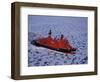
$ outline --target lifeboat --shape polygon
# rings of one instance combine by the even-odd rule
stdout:
[[[51,33],[51,29],[48,34],[48,37],[40,38],[37,39],[32,41],[31,44],[35,45],[39,47],[43,47],[54,50],[65,53],[75,53],[76,50],[77,49],[72,47],[67,39],[65,39],[63,33],[59,39],[56,39],[52,38]]]

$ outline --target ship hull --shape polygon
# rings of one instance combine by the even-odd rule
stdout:
[[[41,47],[47,48],[53,50],[65,53],[71,53],[76,51],[76,49],[74,48],[70,49],[60,48],[54,48],[50,46],[39,43],[37,40],[33,40],[31,43],[31,44],[36,46]]]

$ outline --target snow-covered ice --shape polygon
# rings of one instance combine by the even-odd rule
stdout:
[[[31,39],[28,43],[28,66],[44,66],[59,65],[63,65],[78,64],[87,64],[88,57],[87,54],[87,41],[86,34],[81,34],[77,36],[72,36],[70,35],[68,36],[69,40],[73,46],[77,48],[77,50],[75,54],[68,54],[60,52],[45,48],[41,47],[37,47],[37,46],[31,44]],[[34,36],[33,34],[32,38]],[[85,37],[84,38],[84,39],[81,38]]]

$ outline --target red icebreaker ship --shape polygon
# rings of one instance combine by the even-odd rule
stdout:
[[[61,52],[68,53],[75,53],[76,49],[77,48],[73,48],[70,44],[68,40],[64,38],[64,35],[60,35],[62,36],[58,39],[56,39],[52,38],[51,33],[51,29],[49,33],[48,32],[48,37],[44,38],[38,38],[37,40],[33,40],[31,43],[34,45],[38,46],[39,47],[43,47],[54,50]]]

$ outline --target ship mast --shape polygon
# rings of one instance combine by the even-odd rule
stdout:
[[[48,34],[49,35],[51,36],[51,32],[52,34],[51,29]]]
[[[63,33],[62,35],[61,33],[61,39],[65,38],[64,37]]]

